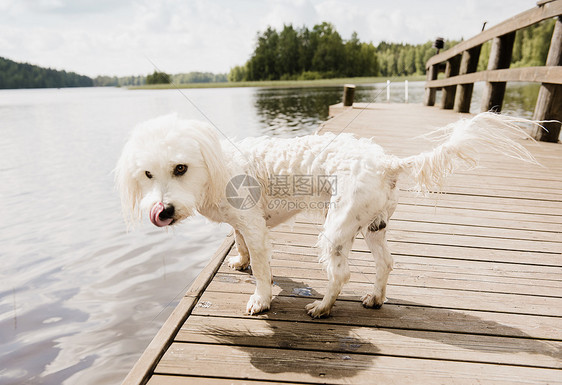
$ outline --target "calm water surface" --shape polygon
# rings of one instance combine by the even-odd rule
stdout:
[[[228,226],[213,224],[200,217],[193,218],[172,230],[162,230],[145,223],[128,233],[121,218],[118,198],[113,189],[112,171],[128,133],[136,123],[167,113],[177,112],[181,117],[203,119],[185,98],[194,101],[226,136],[239,138],[258,135],[291,136],[313,132],[327,118],[328,106],[341,100],[341,87],[322,88],[260,89],[246,88],[183,90],[139,91],[111,88],[28,90],[0,90],[0,250],[0,384],[113,384],[121,381],[175,306],[182,294],[204,266],[229,230]],[[516,85],[508,87],[505,109],[517,115],[531,117],[538,86]],[[386,98],[385,84],[358,87],[356,101],[383,102]],[[423,93],[423,83],[410,83],[409,102],[420,103]],[[391,101],[404,101],[403,83],[392,84]],[[482,85],[475,86],[474,111],[478,110]]]

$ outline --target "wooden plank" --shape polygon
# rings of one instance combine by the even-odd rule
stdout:
[[[195,279],[187,293],[189,295],[182,298],[177,306],[128,374],[122,383],[124,385],[134,385],[147,383],[151,375],[153,370],[179,330],[191,312],[198,299],[220,266],[223,260],[230,250],[234,241],[233,235],[229,234],[225,239],[209,263]]]
[[[498,250],[511,250],[523,252],[528,252],[554,254],[558,254],[562,253],[562,243],[552,242],[536,242],[532,240],[515,239],[506,239],[499,237],[491,237],[477,236],[458,233],[437,233],[423,230],[413,231],[409,231],[397,229],[393,229],[386,234],[389,241],[395,241],[415,243],[426,243],[430,242],[437,245],[444,245],[457,246]]]
[[[499,212],[521,214],[528,214],[532,217],[540,218],[539,221],[545,221],[551,223],[560,223],[560,210],[559,203],[555,202],[530,201],[522,199],[502,197],[483,196],[463,194],[432,194],[425,197],[415,192],[407,191],[400,191],[400,202],[398,206],[403,202],[410,205],[415,204],[433,207],[470,209],[476,211]]]
[[[543,383],[560,383],[560,372],[552,369],[534,368],[448,361],[415,359],[396,357],[374,356],[350,353],[343,355],[339,353],[248,347],[243,346],[235,347],[224,345],[209,345],[177,342],[173,344],[164,356],[156,369],[158,373],[197,375],[205,375],[211,367],[215,376],[227,378],[243,379],[248,377],[260,380],[276,380],[280,378],[286,381],[324,383],[337,383],[372,384],[375,377],[380,383],[395,383],[398,377],[401,384],[437,383],[460,384],[474,383],[477,378],[484,377],[488,383],[512,384],[517,383],[536,383],[537,378],[542,379]]]
[[[225,385],[223,384],[239,385],[249,384],[256,385],[266,385],[287,384],[287,382],[277,382],[267,381],[267,382],[248,379],[243,379],[239,380],[230,378],[228,379],[216,378],[197,376],[188,376],[166,375],[153,375],[147,385],[190,385],[194,384],[199,385]]]
[[[511,228],[504,226],[491,227],[486,219],[481,221],[487,225],[465,224],[460,223],[451,215],[449,221],[443,221],[442,217],[432,216],[428,215],[428,220],[418,214],[411,214],[411,218],[406,215],[407,219],[401,218],[399,214],[391,218],[387,225],[389,231],[393,230],[440,234],[458,234],[462,235],[483,237],[496,239],[497,238],[508,240],[537,241],[541,241],[549,243],[562,244],[562,229],[556,228],[552,231],[538,231],[521,229],[518,223],[508,223],[513,227]],[[298,231],[302,233],[317,235],[322,230],[322,225],[312,225],[296,223],[291,225],[285,224],[275,227],[273,231],[280,232],[289,232]],[[508,222],[499,222],[501,224]]]
[[[441,109],[452,109],[454,105],[456,90],[456,85],[442,88],[442,92],[441,103]],[[458,55],[451,58],[446,62],[445,77],[448,78],[453,77],[459,74],[461,57],[462,56]]]
[[[534,138],[538,140],[552,142],[557,142],[560,135],[561,128],[562,114],[560,106],[562,105],[562,85],[549,84],[544,81],[540,88],[534,112],[533,120],[556,120],[544,123],[545,131],[537,128],[534,134]],[[558,16],[553,33],[546,62],[546,65],[553,66],[562,66],[562,17]]]
[[[425,89],[424,104],[426,106],[433,106],[435,103],[436,94],[436,90],[434,88],[430,88],[426,87]],[[432,65],[427,68],[427,82],[430,82],[436,80],[438,76],[439,69],[438,65]]]
[[[480,45],[487,41],[499,36],[521,29],[539,22],[562,14],[562,0],[556,0],[530,9],[508,19],[484,31],[479,34],[456,45],[450,49],[432,57],[426,62],[426,68],[441,62],[443,62],[454,56],[458,55],[467,50]]]
[[[390,242],[390,248],[395,260],[395,268],[414,271],[418,274],[423,271],[448,272],[456,273],[468,276],[472,275],[529,279],[537,281],[549,281],[558,282],[562,281],[560,271],[561,263],[559,255],[555,255],[549,260],[546,256],[539,254],[513,253],[507,256],[505,252],[495,253],[484,249],[466,250],[457,247],[443,246],[428,244],[413,244],[397,242]],[[283,266],[282,263],[292,264],[296,261],[306,261],[315,263],[318,259],[318,249],[311,244],[303,245],[299,242],[287,243],[286,236],[276,234],[273,249],[273,258],[272,263],[277,266]],[[356,239],[349,257],[350,263],[359,266],[371,267],[374,259],[362,239]],[[528,258],[537,255],[536,264],[534,259]],[[541,257],[547,260],[541,261]]]
[[[541,254],[514,253],[508,257],[504,251],[495,254],[493,250],[463,248],[420,243],[414,243],[390,242],[390,250],[394,256],[396,266],[401,263],[403,269],[418,270],[454,271],[464,274],[485,274],[488,269],[492,270],[495,275],[501,275],[514,278],[526,278],[538,280],[542,279],[556,281],[560,281],[560,255],[555,255],[551,263],[529,263],[535,260],[528,260],[530,256],[537,255],[537,262],[541,262],[541,257],[549,257]],[[274,257],[279,254],[279,261],[286,260],[292,260],[291,255],[299,261],[301,256],[308,256],[316,259],[319,251],[312,245],[287,244],[276,236],[274,242]],[[365,244],[360,240],[356,240],[349,258],[354,263],[359,264],[359,260],[372,259],[369,252],[365,250]],[[277,263],[275,257],[272,263]]]
[[[474,83],[467,84],[458,84],[456,91],[457,95],[454,102],[454,111],[467,113],[470,112],[470,107]],[[482,46],[480,45],[463,52],[460,67],[459,74],[462,75],[476,72]]]
[[[390,286],[400,286],[430,288],[453,290],[463,290],[471,292],[482,292],[558,298],[562,297],[562,282],[551,280],[535,280],[530,278],[512,277],[506,277],[501,275],[483,274],[474,274],[470,275],[457,272],[426,270],[420,270],[408,268],[399,263],[390,275],[388,282]],[[325,272],[321,270],[321,265],[313,258],[309,258],[307,262],[303,263],[306,258],[295,259],[294,266],[278,265],[275,259],[273,269],[276,279],[292,278],[302,280],[310,279],[325,280]],[[372,284],[375,280],[374,260],[369,264],[363,264],[355,260],[350,260],[350,267],[354,282]],[[246,279],[245,272],[234,272],[227,266],[222,266],[216,279],[222,282],[237,281],[241,279]],[[362,288],[362,294],[366,293],[367,289]],[[359,295],[355,290],[353,295]]]
[[[485,274],[489,270],[493,271],[493,275],[501,275],[516,278],[545,279],[543,280],[561,281],[560,271],[561,263],[559,254],[527,253],[499,251],[480,249],[474,249],[427,243],[413,243],[390,241],[390,250],[395,257],[395,261],[410,270],[444,269],[443,272],[452,269],[463,274]],[[300,260],[306,257],[314,259],[318,257],[318,250],[313,244],[303,244],[298,241],[288,242],[281,233],[274,242],[274,257],[279,254],[279,259],[294,260]],[[354,243],[349,258],[354,263],[362,265],[362,261],[371,262],[373,258],[362,239],[358,238]]]
[[[398,305],[408,305],[415,303],[434,308],[464,310],[484,311],[555,317],[562,317],[562,298],[552,297],[544,297],[506,293],[432,288],[417,286],[393,286],[388,288],[387,295],[388,299],[387,304]],[[304,278],[294,277],[289,268],[284,270],[289,276],[278,275],[278,270],[273,268],[274,276],[274,296],[293,296],[301,290],[305,289],[308,297],[312,299],[321,299],[328,283],[324,272],[320,270],[310,270],[308,275],[304,274]],[[221,275],[219,279],[213,280],[209,287],[208,292],[232,293],[233,292],[247,294],[248,298],[255,291],[255,283],[243,276]],[[372,291],[374,279],[359,271],[352,266],[351,271],[352,279],[344,288],[338,299],[342,301],[347,300],[359,303],[362,296]]]
[[[492,70],[509,68],[511,60],[513,46],[515,39],[515,32],[511,32],[494,38],[493,37],[488,64],[488,70]],[[501,111],[506,86],[506,82],[495,82],[487,81],[483,92],[481,106],[481,111]]]
[[[297,327],[291,322],[245,318],[192,316],[177,335],[176,341],[212,344],[241,345],[269,348],[277,348],[326,351],[344,353],[354,353],[460,361],[551,368],[561,368],[560,351],[562,351],[562,343],[557,341],[533,341],[528,339],[505,337],[489,336],[396,329],[358,327],[343,325],[327,325],[323,327],[315,323],[299,323]]]
[[[250,316],[245,313],[245,307],[248,300],[248,294],[213,292],[205,292],[198,305],[192,310],[194,315],[215,317],[229,315],[241,318],[252,318],[298,322],[309,322],[323,325],[327,324],[356,326],[360,327],[404,329],[441,332],[451,332],[467,334],[527,338],[532,338],[540,340],[562,340],[562,332],[559,318],[496,312],[434,308],[411,302],[410,306],[387,303],[377,310],[363,308],[359,301],[336,301],[330,317],[319,320],[312,320],[305,311],[305,305],[313,301],[307,297],[274,296],[271,311],[260,315]],[[306,288],[306,283],[301,287]]]
[[[551,223],[540,221],[540,218],[536,220],[530,220],[536,218],[521,215],[521,218],[503,218],[494,212],[478,211],[470,209],[460,208],[447,208],[427,206],[405,205],[399,205],[392,217],[391,222],[402,221],[407,221],[425,223],[438,223],[462,226],[473,226],[481,228],[500,229],[511,229],[525,232],[534,238],[536,237],[531,234],[540,234],[539,239],[549,240],[556,239],[562,239],[562,232],[561,225],[557,223]],[[512,216],[516,217],[517,213]]]
[[[540,67],[537,66],[533,67],[508,68],[504,69],[490,69],[468,74],[464,74],[442,79],[427,81],[425,85],[426,88],[439,88],[467,84],[471,84],[482,81],[489,82],[537,82],[555,84],[562,84],[562,68],[555,66],[544,66]]]
[[[437,252],[437,256],[431,256],[422,249],[422,245],[406,245],[410,248],[404,249],[396,246],[401,244],[391,244],[390,248],[395,260],[394,268],[409,271],[416,275],[429,272],[436,272],[460,274],[468,278],[474,275],[481,277],[504,277],[518,279],[528,279],[537,281],[537,285],[553,285],[558,286],[561,281],[559,261],[557,265],[547,265],[525,264],[523,260],[518,263],[510,263],[496,262],[484,259],[483,260],[462,258],[458,257],[454,248],[451,253],[451,257]],[[274,244],[273,257],[271,263],[274,268],[281,267],[291,267],[305,269],[313,269],[320,268],[317,262],[318,258],[317,249],[311,246],[290,245],[282,244]],[[375,274],[373,258],[369,252],[364,250],[361,244],[352,249],[349,260],[351,265],[361,268],[363,273]],[[361,243],[361,240],[354,243]]]

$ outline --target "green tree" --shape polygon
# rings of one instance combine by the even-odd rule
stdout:
[[[299,51],[300,45],[298,33],[293,27],[292,25],[285,25],[279,36],[279,40],[277,46],[277,52],[278,62],[276,67],[280,76],[290,77],[302,71],[299,65]]]
[[[332,24],[324,22],[314,27],[312,33],[317,40],[317,44],[312,61],[312,70],[323,73],[331,77],[340,75],[343,71],[344,53],[344,45],[341,37]]]
[[[170,75],[166,73],[162,72],[159,72],[155,70],[152,74],[147,76],[146,80],[146,84],[169,84],[170,82]]]

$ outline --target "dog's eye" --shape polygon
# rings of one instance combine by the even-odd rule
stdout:
[[[151,173],[149,171],[145,171],[145,174],[148,179],[151,179],[153,177]]]
[[[176,176],[181,176],[185,174],[188,168],[188,166],[183,164],[178,164],[174,169],[173,174]]]

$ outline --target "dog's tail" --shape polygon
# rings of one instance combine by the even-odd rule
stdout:
[[[398,171],[405,171],[409,172],[415,183],[414,189],[421,192],[427,192],[441,188],[445,177],[460,168],[474,168],[478,163],[478,153],[484,148],[527,162],[539,164],[529,151],[519,143],[511,138],[516,135],[532,139],[519,125],[523,124],[540,125],[540,123],[520,118],[511,117],[490,112],[483,112],[470,119],[463,119],[423,136],[435,141],[445,141],[430,151],[408,157],[400,160],[397,165]]]

